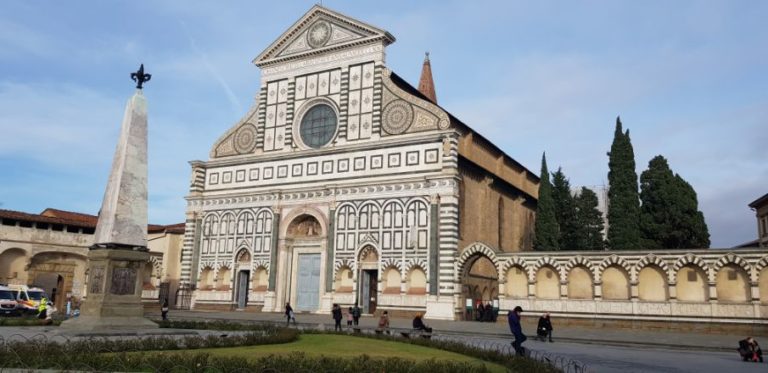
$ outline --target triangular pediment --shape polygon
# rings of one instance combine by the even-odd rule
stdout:
[[[257,67],[299,58],[308,55],[337,50],[349,47],[377,42],[382,42],[387,45],[395,41],[394,37],[386,31],[320,6],[315,5],[275,41],[252,61]]]

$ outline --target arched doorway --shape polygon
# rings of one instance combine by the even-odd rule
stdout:
[[[62,310],[65,308],[67,298],[71,296],[80,297],[85,276],[86,258],[77,254],[45,252],[37,254],[31,260],[28,275],[28,284],[38,286],[44,289],[46,293],[52,301],[57,309]]]
[[[378,298],[378,279],[379,257],[376,250],[373,246],[367,245],[360,251],[358,258],[358,266],[360,270],[358,278],[358,303],[363,309],[363,313],[372,314],[375,312]]]
[[[251,255],[247,248],[243,248],[237,252],[235,259],[237,274],[235,289],[236,289],[236,294],[237,306],[240,310],[247,306],[251,271]]]
[[[301,214],[292,219],[286,230],[286,237],[282,264],[278,270],[287,269],[284,273],[283,281],[285,292],[284,299],[292,304],[296,311],[315,312],[320,309],[320,300],[321,288],[323,284],[322,267],[324,244],[323,227],[315,216],[308,214]]]
[[[467,259],[461,272],[462,294],[466,304],[470,301],[475,311],[481,302],[484,306],[489,302],[493,302],[497,299],[491,299],[498,295],[498,284],[499,276],[495,265],[491,259],[485,255],[480,253],[476,253]],[[469,318],[474,317],[474,315],[468,315]]]

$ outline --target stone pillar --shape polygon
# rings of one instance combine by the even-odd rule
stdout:
[[[709,282],[708,284],[709,294],[709,298],[710,302],[714,301],[716,302],[718,298],[717,294],[716,283],[717,282]]]
[[[438,295],[438,275],[439,269],[438,265],[439,257],[438,231],[439,227],[439,208],[440,198],[437,196],[432,196],[431,200],[430,209],[429,245],[430,249],[429,256],[429,295]]]
[[[601,300],[602,300],[602,282],[595,282],[594,285],[594,299],[598,301]]]
[[[333,284],[334,280],[333,276],[334,268],[335,236],[335,204],[331,204],[329,211],[329,220],[327,238],[326,274],[326,292],[331,293],[333,290]]]

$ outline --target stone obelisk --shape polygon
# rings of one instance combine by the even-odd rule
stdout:
[[[62,323],[61,327],[65,329],[90,330],[138,329],[157,328],[157,324],[143,317],[143,307],[141,301],[143,275],[149,256],[147,245],[147,104],[142,92],[142,84],[150,79],[152,75],[144,74],[143,66],[130,76],[138,82],[135,94],[128,100],[107,186],[98,219],[94,240],[88,255],[88,270],[87,297],[81,308],[80,316]]]

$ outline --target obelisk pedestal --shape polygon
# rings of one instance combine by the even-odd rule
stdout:
[[[144,271],[149,258],[147,243],[147,106],[140,85],[149,79],[147,74],[143,74],[143,64],[139,71],[131,77],[139,76],[137,91],[128,101],[108,183],[99,215],[94,240],[88,255],[88,280],[86,298],[79,317],[61,323],[61,328],[83,330],[138,329],[157,328],[157,324],[143,317],[143,308],[141,299]]]

